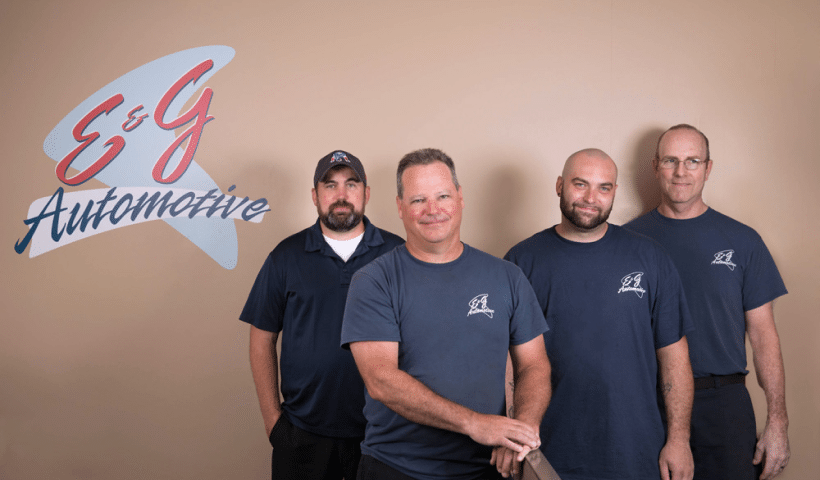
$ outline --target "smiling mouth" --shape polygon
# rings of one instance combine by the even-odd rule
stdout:
[[[435,219],[421,220],[418,222],[422,225],[435,225],[439,224],[444,223],[449,219],[445,218],[437,218]]]
[[[594,213],[599,213],[600,209],[596,207],[590,206],[575,205],[574,207],[579,210],[583,212]]]

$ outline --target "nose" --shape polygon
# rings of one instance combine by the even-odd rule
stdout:
[[[674,169],[674,174],[677,176],[682,176],[685,172],[685,165],[683,160],[677,160]]]
[[[348,196],[348,189],[346,188],[338,188],[335,193],[337,194],[335,196],[337,200],[341,199],[342,200],[346,200]]]
[[[424,203],[422,214],[426,216],[434,216],[440,213],[441,208],[438,201],[435,199],[430,199]]]
[[[588,204],[590,204],[594,203],[595,199],[595,193],[594,189],[590,188],[585,191],[585,193],[583,197],[584,201]]]

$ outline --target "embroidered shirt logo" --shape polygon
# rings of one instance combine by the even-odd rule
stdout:
[[[350,163],[350,161],[344,152],[335,152],[332,156],[330,163],[332,164],[337,162],[341,162],[343,161],[347,163]]]
[[[714,260],[710,263],[713,265],[726,265],[729,269],[733,271],[737,265],[731,261],[734,251],[730,249],[718,252],[714,254]]]
[[[480,294],[469,301],[470,310],[467,315],[469,316],[475,314],[479,313],[483,313],[489,317],[489,318],[493,318],[494,310],[490,309],[487,305],[488,299],[488,294]]]
[[[627,292],[631,291],[636,293],[639,298],[642,298],[644,293],[645,293],[645,289],[641,287],[641,283],[643,272],[634,272],[624,276],[621,280],[622,285],[617,293]]]

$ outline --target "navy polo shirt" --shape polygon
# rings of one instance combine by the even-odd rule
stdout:
[[[364,405],[364,385],[350,352],[340,347],[340,333],[350,279],[357,270],[379,256],[404,243],[403,239],[389,232],[376,228],[364,217],[365,234],[350,259],[345,263],[325,241],[318,221],[312,226],[283,240],[268,256],[257,277],[239,319],[263,330],[281,333],[280,382],[283,399],[283,412],[294,425],[317,435],[348,438],[363,436],[366,422],[362,412]]]

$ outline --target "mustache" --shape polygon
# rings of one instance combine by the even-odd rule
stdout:
[[[345,200],[339,200],[331,204],[328,208],[328,212],[332,212],[335,208],[343,207],[347,208],[352,211],[355,211],[355,206]]]
[[[584,208],[589,208],[597,210],[599,212],[603,211],[602,210],[601,208],[595,205],[591,205],[580,202],[577,202],[572,204],[573,207]]]

